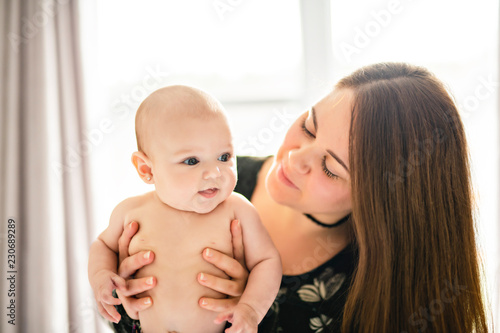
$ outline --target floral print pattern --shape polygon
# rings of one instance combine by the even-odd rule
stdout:
[[[316,333],[318,333],[323,332],[326,327],[331,324],[332,321],[333,320],[325,315],[321,315],[320,317],[315,317],[310,319],[310,323],[309,325],[312,330]]]
[[[317,302],[330,299],[333,295],[337,292],[344,281],[346,276],[342,273],[334,274],[332,268],[328,267],[319,277],[314,279],[312,284],[306,284],[301,287],[297,292],[301,300],[305,302]]]

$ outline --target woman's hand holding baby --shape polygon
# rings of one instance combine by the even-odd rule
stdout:
[[[215,299],[203,297],[199,300],[199,305],[208,310],[219,312],[230,311],[238,304],[239,299],[245,288],[248,278],[248,271],[245,264],[245,259],[243,243],[242,230],[239,221],[235,220],[231,222],[231,229],[234,259],[216,250],[208,248],[203,251],[203,258],[207,261],[223,271],[231,278],[230,280],[213,276],[205,273],[198,274],[198,282],[203,285],[231,297],[222,299]]]
[[[131,278],[136,271],[145,266],[153,262],[155,254],[151,251],[141,251],[129,257],[128,249],[131,239],[137,233],[139,226],[137,222],[131,222],[125,229],[119,240],[119,266],[118,273],[120,277],[126,279],[126,287],[115,290],[123,306],[130,318],[134,319],[138,319],[138,312],[146,309],[152,305],[152,301],[150,297],[146,297],[138,299],[133,296],[151,289],[156,285],[156,277],[148,277],[136,279]]]
[[[230,280],[217,277],[202,272],[198,276],[199,283],[207,287],[227,295],[231,297],[224,299],[215,299],[202,297],[199,301],[200,306],[211,311],[222,312],[233,310],[238,303],[239,299],[245,288],[249,273],[245,265],[245,261],[242,232],[239,222],[235,220],[231,224],[231,228],[234,259],[216,250],[207,248],[203,252],[203,258],[207,261],[223,271],[231,278]],[[131,319],[138,319],[138,312],[148,308],[152,303],[151,297],[145,297],[137,300],[134,296],[142,292],[152,289],[156,284],[156,280],[154,277],[135,279],[129,279],[137,270],[153,262],[155,254],[151,251],[142,251],[129,257],[128,247],[132,238],[137,232],[139,227],[137,222],[132,222],[125,229],[119,240],[119,277],[126,279],[126,288],[121,288],[116,290],[123,307]]]

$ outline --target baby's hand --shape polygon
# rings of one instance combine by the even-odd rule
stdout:
[[[118,298],[114,298],[112,294],[114,289],[122,290],[126,289],[126,281],[115,273],[109,270],[101,270],[96,275],[94,279],[95,283],[94,294],[100,314],[106,319],[116,323],[120,322],[121,316],[115,308],[114,305],[118,305],[122,303]]]
[[[235,308],[231,311],[226,312],[219,314],[215,320],[216,324],[226,321],[230,322],[232,325],[231,327],[225,330],[225,333],[257,333],[258,325],[259,321],[258,319],[258,315],[254,309],[249,305],[245,303],[238,303]]]

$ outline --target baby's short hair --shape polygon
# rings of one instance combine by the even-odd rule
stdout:
[[[137,111],[135,121],[135,127],[138,151],[144,152],[147,156],[147,141],[148,125],[156,116],[167,113],[173,114],[177,114],[181,113],[187,116],[193,116],[207,119],[216,116],[223,116],[225,119],[225,112],[223,106],[216,98],[204,91],[193,87],[181,85],[173,85],[158,89],[149,95],[140,105]]]

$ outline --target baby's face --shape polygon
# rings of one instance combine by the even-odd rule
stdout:
[[[152,171],[156,191],[161,201],[176,209],[201,213],[207,213],[213,210],[231,194],[235,186],[237,178],[236,165],[236,160],[233,153],[232,138],[228,125],[224,117],[219,115],[206,119],[180,115],[173,118],[158,120],[150,136]]]

